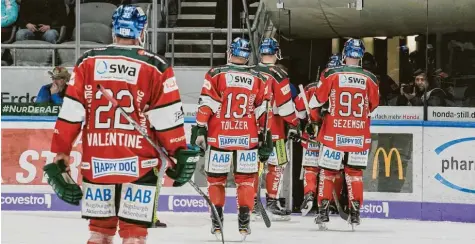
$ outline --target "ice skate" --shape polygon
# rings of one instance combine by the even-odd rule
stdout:
[[[314,198],[314,193],[312,192],[308,192],[304,197],[304,198],[303,202],[301,206],[301,210],[302,216],[306,216],[309,213],[313,206]]]
[[[247,235],[251,234],[250,223],[250,211],[248,207],[247,207],[244,206],[239,208],[238,220],[238,224],[239,232],[241,233],[242,237],[242,241],[244,241],[246,239]]]
[[[155,221],[155,226],[153,227],[158,228],[167,228],[167,224],[163,222],[159,222],[161,221],[157,219],[156,223]]]
[[[279,202],[278,199],[274,199],[267,196],[266,195],[267,200],[266,201],[266,206],[267,210],[270,214],[273,221],[289,221],[291,217],[290,218],[291,211],[283,208],[281,207]]]
[[[221,240],[221,234],[222,230],[220,225],[217,219],[216,220],[212,214],[211,215],[212,224],[211,229],[211,234],[214,234],[218,240]],[[223,220],[223,207],[220,207],[216,206],[216,209],[220,218],[222,224],[224,223]]]
[[[325,224],[329,222],[329,200],[325,199],[321,201],[321,206],[318,206],[318,210],[317,214],[315,218],[315,222],[318,226],[320,231],[321,230],[328,230],[328,229]]]
[[[348,222],[351,226],[352,227],[352,231],[355,231],[355,227],[359,225],[361,220],[360,219],[360,203],[357,201],[352,201],[351,204],[350,210],[350,214],[348,218]]]

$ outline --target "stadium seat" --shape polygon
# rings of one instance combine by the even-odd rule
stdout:
[[[80,41],[88,41],[105,44],[111,44],[112,42],[112,30],[109,26],[99,23],[82,23],[80,27]],[[74,29],[73,32],[72,40],[76,40],[76,32]]]
[[[66,67],[72,67],[75,65],[76,59],[75,54],[75,50],[73,49],[58,49],[58,54],[60,62],[60,65]],[[80,44],[83,45],[100,45],[100,43],[88,41],[81,41]],[[92,48],[81,48],[79,53],[83,54],[83,53]],[[68,45],[66,44],[74,45],[76,41],[69,41],[71,42],[66,42],[61,44]]]
[[[18,66],[50,66],[52,62],[52,54],[55,49],[11,49],[13,59],[14,63]],[[44,44],[51,45],[51,43],[45,41],[39,40],[26,40],[22,41],[17,41],[13,44],[21,44],[25,45],[34,44]]]
[[[110,3],[93,2],[91,3],[84,3],[80,5],[80,17],[81,23],[101,23],[107,26],[111,27],[112,23],[111,17],[117,6]]]

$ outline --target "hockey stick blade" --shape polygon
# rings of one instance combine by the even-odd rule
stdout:
[[[262,177],[263,174],[261,173],[258,178],[258,183],[257,181],[258,186],[257,199],[257,207],[267,228],[270,228],[271,226],[271,222],[269,217],[263,205],[261,198],[261,184],[260,184]]]
[[[334,189],[333,191],[333,195],[336,207],[337,207],[339,214],[340,217],[346,221],[348,220],[349,214],[344,211],[341,205],[337,195]]]
[[[190,180],[188,183],[203,197],[210,207],[211,209],[211,211],[215,219],[217,219],[220,227],[221,233],[221,239],[223,244],[225,243],[224,238],[223,228],[223,224],[215,206],[211,201],[209,197],[192,181]]]
[[[164,151],[160,148],[158,144],[151,140],[151,139],[145,130],[142,129],[139,124],[128,115],[118,103],[114,98],[107,93],[103,86],[97,84],[97,87],[103,94],[109,102],[111,102],[113,106],[120,110],[119,111],[134,127],[154,148],[159,153],[161,157],[165,158],[168,161],[172,161]],[[222,225],[219,216],[215,207],[212,203],[208,196],[202,192],[200,188],[194,182],[190,180],[188,182],[208,203],[212,210],[213,215],[219,220],[220,228],[221,228],[222,242],[224,244],[224,237]],[[159,179],[158,182],[159,190],[161,187],[161,179]],[[163,168],[165,164],[162,164]]]

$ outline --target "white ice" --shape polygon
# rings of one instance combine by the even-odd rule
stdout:
[[[318,231],[311,217],[292,216],[292,220],[288,222],[273,222],[271,228],[266,228],[263,222],[251,222],[252,234],[247,237],[245,243],[295,244],[314,243],[330,244],[334,243],[375,244],[404,244],[415,243],[420,244],[457,243],[475,243],[475,224],[444,222],[428,222],[404,220],[363,219],[361,225],[357,227],[356,232],[350,232],[351,228],[342,220],[335,216],[328,225],[329,231]],[[1,244],[86,244],[88,236],[87,220],[80,219],[79,212],[6,212],[2,211],[1,234]],[[160,229],[149,229],[148,244],[154,244],[165,243],[169,244],[180,243],[219,243],[214,236],[210,234],[210,221],[207,213],[178,213],[164,212],[159,214],[160,219],[168,224],[168,228]],[[225,215],[224,232],[226,243],[240,242],[241,237],[237,230],[237,215]],[[121,243],[117,236],[114,243]]]

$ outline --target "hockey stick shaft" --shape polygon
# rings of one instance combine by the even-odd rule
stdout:
[[[125,117],[127,121],[132,124],[135,129],[146,139],[155,150],[159,153],[160,157],[167,160],[167,162],[172,162],[174,165],[174,161],[160,148],[158,143],[156,143],[151,139],[146,130],[141,127],[133,118],[131,118],[112,96],[106,91],[102,85],[97,85],[98,89],[101,91],[108,101],[112,103],[113,107],[117,108],[121,114]],[[222,243],[224,244],[223,227],[220,218],[214,205],[206,194],[191,180],[187,181],[208,203],[212,210],[213,214],[218,221],[220,225],[222,236]],[[161,177],[158,177],[157,184],[157,192],[160,192],[162,185],[162,181]],[[166,166],[162,163],[160,171]],[[158,196],[157,199],[158,202]]]
[[[304,103],[305,109],[306,109],[308,122],[311,123],[310,111],[309,104],[304,88],[302,84],[300,84],[299,87],[300,92],[302,99]]]

